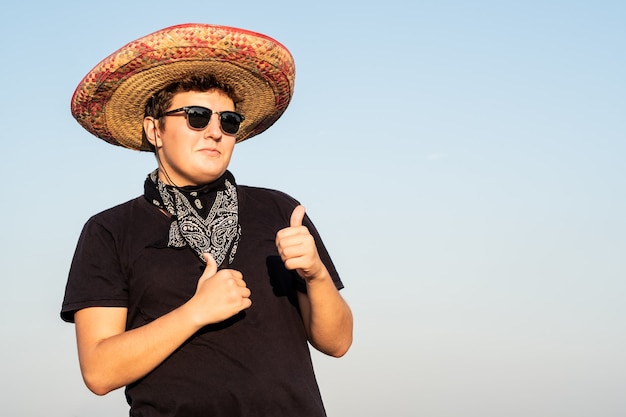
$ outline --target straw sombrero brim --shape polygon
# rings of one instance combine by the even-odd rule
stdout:
[[[188,75],[197,74],[211,74],[220,81],[231,86],[238,100],[236,110],[246,117],[237,136],[238,143],[266,130],[284,113],[292,97],[295,78],[295,67],[292,55],[282,44],[264,35],[236,28],[204,24],[183,24],[163,29],[129,43],[103,60],[86,75],[75,90],[71,103],[71,113],[86,130],[109,143],[137,150],[150,150],[148,144],[143,137],[143,121],[145,106],[151,96],[169,84]]]

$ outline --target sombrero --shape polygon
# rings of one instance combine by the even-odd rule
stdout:
[[[143,121],[145,106],[151,96],[169,84],[188,75],[199,74],[211,74],[220,81],[231,86],[238,99],[237,111],[246,116],[237,137],[238,143],[259,134],[276,122],[286,109],[292,97],[295,78],[295,67],[293,57],[283,45],[268,36],[237,28],[204,24],[183,24],[162,29],[129,43],[100,62],[81,80],[72,97],[70,110],[75,119],[92,134],[112,144],[132,149],[145,151],[150,149],[143,137]]]

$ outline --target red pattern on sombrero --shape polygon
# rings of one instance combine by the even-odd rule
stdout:
[[[87,74],[79,84],[72,98],[71,112],[83,127],[98,137],[110,143],[140,150],[148,150],[142,139],[142,125],[144,107],[148,99],[157,91],[185,74],[203,71],[214,75],[233,87],[237,95],[242,98],[237,108],[247,117],[237,141],[245,140],[262,132],[272,125],[286,109],[292,97],[295,78],[295,67],[292,56],[283,45],[269,37],[250,31],[229,27],[201,24],[185,24],[163,29],[129,43],[103,60]]]

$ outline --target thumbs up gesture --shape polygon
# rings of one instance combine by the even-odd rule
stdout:
[[[252,303],[250,299],[251,292],[247,287],[241,272],[231,269],[218,270],[218,266],[211,254],[204,254],[206,265],[205,269],[198,281],[195,294],[186,304],[194,322],[200,326],[212,323],[218,323],[233,316],[241,311],[250,307]]]
[[[312,280],[321,275],[325,268],[319,256],[314,239],[307,227],[302,225],[305,214],[305,209],[302,205],[298,205],[293,211],[290,219],[290,223],[289,227],[279,230],[276,236],[276,245],[279,253],[287,269],[292,270],[296,270],[301,277],[307,280]]]

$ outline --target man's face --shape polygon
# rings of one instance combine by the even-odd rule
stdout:
[[[185,92],[176,94],[168,111],[187,106],[201,106],[213,110],[208,126],[203,129],[193,129],[189,127],[185,112],[181,112],[167,116],[163,131],[154,130],[154,124],[159,122],[147,119],[143,122],[149,138],[155,147],[160,161],[159,177],[163,182],[181,187],[186,186],[202,185],[216,180],[227,170],[237,137],[221,130],[219,116],[215,112],[234,111],[234,103],[226,94],[219,90],[212,90],[208,92]]]

